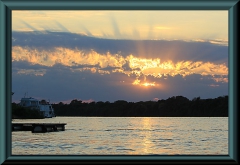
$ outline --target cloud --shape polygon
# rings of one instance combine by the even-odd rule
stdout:
[[[163,61],[159,58],[150,58],[152,59],[137,57],[131,55],[124,57],[120,55],[116,54],[111,54],[108,52],[104,54],[101,54],[93,50],[91,51],[85,51],[77,49],[69,49],[65,48],[57,47],[51,50],[40,50],[28,48],[23,48],[15,45],[12,49],[12,61],[26,61],[30,63],[50,67],[56,64],[61,64],[64,66],[71,67],[73,71],[80,71],[89,70],[93,73],[108,74],[115,72],[119,72],[123,73],[127,75],[134,75],[139,78],[142,74],[146,76],[150,75],[157,78],[164,76],[173,76],[180,75],[183,77],[193,74],[199,74],[205,76],[211,75],[216,81],[221,81],[226,82],[228,74],[228,68],[225,63],[218,64],[218,63],[198,61],[184,61],[174,62],[170,60],[166,61]],[[213,77],[216,75],[225,77],[217,78]]]
[[[46,70],[44,69],[37,70],[29,69],[19,69],[17,72],[17,74],[22,74],[29,75],[33,74],[37,76],[44,76],[42,75],[46,74]]]
[[[12,49],[12,62],[13,92],[14,90],[13,100],[19,100],[26,91],[36,96],[45,98],[49,97],[52,101],[57,102],[78,98],[85,100],[91,99],[97,101],[114,101],[123,99],[128,101],[151,100],[154,98],[166,98],[175,95],[182,95],[191,99],[198,96],[205,97],[217,97],[228,93],[228,78],[227,53],[228,47],[221,45],[217,45],[206,42],[162,41],[140,41],[118,40],[110,40],[100,39],[69,33],[57,33],[47,32],[46,34],[28,33],[13,33],[14,42]],[[77,41],[72,40],[76,37]]]
[[[209,40],[210,43],[218,45],[228,46],[228,41],[227,40],[217,39],[215,40]]]
[[[228,47],[223,45],[215,44],[210,43],[210,41],[203,42],[191,41],[177,41],[155,40],[116,40],[104,39],[89,37],[83,35],[71,33],[55,32],[36,33],[18,32],[13,32],[13,37],[15,41],[12,44],[13,46],[17,46],[34,48],[47,50],[52,49],[55,47],[62,47],[70,49],[75,49],[75,48],[88,51],[93,50],[99,53],[104,54],[108,52],[112,54],[120,54],[125,57],[131,54],[137,57],[148,58],[161,58],[162,61],[171,60],[174,62],[190,60],[195,61],[211,62],[224,63],[228,64]],[[220,41],[224,43],[226,41]]]
[[[161,99],[158,98],[153,98],[153,101],[157,101]]]
[[[13,73],[12,87],[14,92],[13,100],[20,100],[20,99],[26,91],[33,97],[48,98],[53,102],[58,102],[66,100],[70,100],[76,98],[80,98],[83,100],[108,101],[112,102],[121,99],[129,101],[138,101],[140,100],[145,101],[152,100],[153,97],[165,99],[174,95],[182,95],[191,99],[200,95],[203,98],[217,97],[228,93],[228,84],[213,80],[211,76],[203,76],[199,74],[194,74],[183,77],[181,75],[160,77],[158,78],[150,75],[142,76],[138,78],[140,85],[133,85],[132,83],[136,80],[136,76],[132,75],[129,76],[123,73],[117,72],[113,74],[101,74],[97,72],[93,73],[90,67],[88,70],[74,71],[71,68],[58,64],[49,67],[43,66],[45,68],[45,74],[39,76],[35,74],[40,68],[36,69],[30,74],[20,74],[16,71],[26,68],[31,68],[32,64],[30,63],[24,65],[19,65],[18,68],[14,65],[19,62],[14,62],[12,66],[16,69]],[[150,84],[153,83],[157,86],[147,86],[146,83]]]
[[[82,100],[83,103],[90,103],[95,101],[93,99],[89,99],[87,100]]]

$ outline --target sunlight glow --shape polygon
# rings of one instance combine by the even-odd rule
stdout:
[[[168,30],[173,28],[161,26],[158,26],[154,28],[162,30]]]
[[[147,86],[145,87],[150,86],[155,86],[155,83],[144,83],[141,85]]]
[[[138,80],[136,80],[131,84],[135,85],[139,85],[140,81],[141,80],[136,79]]]
[[[142,82],[138,79],[135,79],[137,80],[133,80],[135,81],[131,84],[136,85],[147,87],[155,87],[157,85],[159,85],[154,83],[156,82],[149,83],[151,82],[147,82],[141,83]]]

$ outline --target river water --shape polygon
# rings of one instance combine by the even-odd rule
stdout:
[[[33,133],[30,131],[26,131],[12,132],[12,155],[157,155],[228,155],[228,117],[172,117],[55,117],[57,118],[41,119],[26,119],[22,120],[14,118],[12,122],[34,123],[68,123],[65,127],[65,131],[42,133]]]

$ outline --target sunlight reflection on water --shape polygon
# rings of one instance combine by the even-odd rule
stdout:
[[[28,122],[67,123],[65,131],[45,133],[31,133],[30,131],[12,132],[12,155],[107,155],[148,155],[152,154],[167,155],[195,154],[208,155],[212,154],[223,155],[228,155],[228,117],[210,118],[206,117],[196,118],[176,118],[166,117],[162,118],[156,117],[131,117],[127,118],[101,117],[55,117],[57,118],[43,119],[30,119],[24,120],[14,119],[13,122]]]

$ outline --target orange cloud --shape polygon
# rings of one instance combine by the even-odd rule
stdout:
[[[215,87],[219,87],[219,85],[215,84],[211,84],[208,86]]]
[[[17,73],[20,74],[33,74],[37,76],[42,76],[46,73],[46,69],[41,69],[37,70],[31,69],[20,69],[20,71],[19,69]]]
[[[227,74],[228,76],[228,68],[225,63],[220,64],[210,63],[212,62],[192,61],[181,61],[174,63],[171,61],[163,61],[159,58],[151,59],[153,58],[142,58],[131,55],[124,57],[118,54],[112,54],[108,52],[104,54],[99,53],[93,50],[87,52],[83,50],[76,49],[72,49],[57,47],[51,50],[40,50],[34,49],[27,47],[14,46],[12,49],[12,61],[26,61],[33,64],[37,64],[50,67],[56,64],[61,64],[65,66],[73,67],[81,66],[81,68],[73,69],[71,71],[84,71],[88,70],[94,73],[104,74],[117,73],[115,72],[123,73],[129,76],[134,75],[135,77],[146,76],[152,76],[156,78],[159,78],[163,76],[173,76],[180,75],[184,77],[188,75],[195,74],[199,74],[203,76],[212,76],[212,79],[217,82],[223,82],[227,83],[228,81]],[[34,72],[32,71],[28,71],[19,71],[20,74]],[[125,64],[129,64],[129,68],[127,70],[124,66]],[[134,84],[141,83],[136,80],[132,83]],[[46,74],[44,71],[41,71],[40,75]],[[222,76],[217,78],[216,79],[215,75]],[[147,86],[151,86],[150,84]]]

